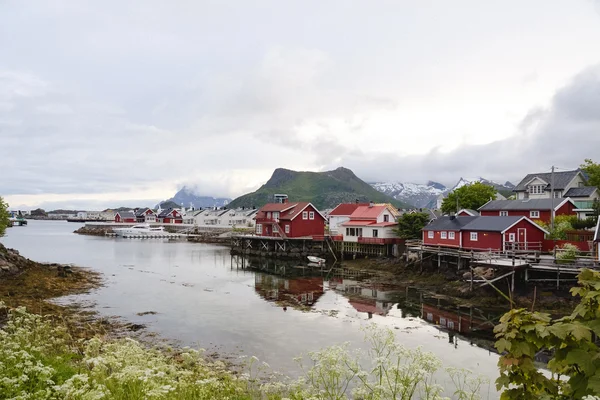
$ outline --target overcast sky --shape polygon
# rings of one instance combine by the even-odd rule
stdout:
[[[600,2],[591,0],[465,1],[228,1],[0,1],[0,193],[14,207],[68,207],[92,209],[152,202],[171,197],[182,184],[194,185],[202,195],[234,197],[259,187],[277,167],[319,171],[345,166],[367,181],[440,182],[451,186],[462,176],[517,181],[528,172],[547,171],[553,164],[563,168],[577,167],[586,157],[600,161]]]

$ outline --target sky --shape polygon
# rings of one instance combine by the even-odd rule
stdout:
[[[61,208],[100,209],[125,205],[152,205],[173,195],[182,185],[194,186],[200,195],[235,197],[258,188],[279,167],[297,170],[323,171],[345,166],[367,182],[390,181],[423,183],[432,180],[451,186],[461,177],[477,177],[517,183],[527,173],[579,167],[585,158],[600,159],[600,0],[544,0],[483,2],[478,0],[432,1],[243,1],[40,1],[0,0],[0,194],[14,208]]]

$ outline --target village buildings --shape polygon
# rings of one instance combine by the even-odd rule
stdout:
[[[340,204],[328,213],[328,220],[329,232],[333,235],[342,234],[341,230],[344,228],[340,226],[350,220],[351,215],[358,207],[363,206],[368,206],[368,203],[360,203],[356,202],[354,203],[342,203]]]
[[[310,202],[289,202],[286,198],[278,203],[268,203],[258,210],[255,217],[255,234],[259,236],[289,238],[324,236],[326,219]]]
[[[550,223],[552,216],[552,210],[554,210],[554,216],[565,215],[577,216],[575,203],[570,199],[554,198],[556,199],[544,198],[534,199],[530,198],[519,200],[493,200],[480,207],[479,211],[482,216],[524,216],[536,221],[542,221],[545,223]]]
[[[368,206],[361,205],[352,212],[347,222],[341,224],[342,230],[343,241],[371,244],[384,244],[398,237],[394,229],[397,227],[397,221],[398,211],[392,206],[387,204],[383,205],[376,205],[371,202]]]
[[[581,170],[577,169],[578,170],[540,173],[527,174],[513,190],[516,194],[517,200],[532,199],[549,199],[552,195],[556,198],[576,198],[582,201],[592,201],[595,199],[600,199],[600,194],[592,187],[586,186],[587,182],[587,178]]]
[[[422,239],[424,245],[450,247],[468,250],[480,250],[503,251],[515,249],[530,250],[542,250],[543,243],[545,236],[548,232],[525,216],[446,216],[436,219],[424,228]]]

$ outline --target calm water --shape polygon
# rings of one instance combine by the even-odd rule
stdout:
[[[42,262],[70,263],[100,271],[104,274],[106,285],[90,294],[79,297],[95,303],[97,311],[102,315],[122,317],[129,321],[143,324],[165,338],[176,340],[182,344],[216,349],[227,354],[242,353],[259,357],[280,372],[295,375],[299,370],[292,358],[304,353],[348,341],[352,346],[363,347],[362,326],[372,323],[393,328],[400,343],[412,348],[420,346],[436,354],[446,366],[468,368],[491,378],[490,392],[494,392],[493,381],[497,376],[498,355],[476,346],[469,341],[452,337],[420,318],[420,304],[410,306],[405,300],[405,292],[396,288],[363,284],[355,278],[339,277],[311,277],[306,270],[295,268],[290,264],[284,269],[271,263],[243,260],[244,264],[264,269],[279,268],[284,277],[241,267],[242,260],[231,257],[227,247],[152,239],[120,239],[77,235],[71,233],[81,225],[59,221],[29,221],[29,226],[11,228],[1,240],[4,245],[18,250],[26,257]],[[288,307],[286,312],[283,308],[281,300],[306,307]],[[155,311],[156,315],[137,316],[146,311]]]

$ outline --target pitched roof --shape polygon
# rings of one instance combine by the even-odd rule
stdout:
[[[554,174],[554,190],[562,190],[566,188],[566,187],[581,170],[577,170],[556,172]],[[552,173],[546,172],[548,173],[535,173],[526,175],[522,180],[513,190],[514,192],[525,191],[527,190],[527,184],[535,178],[539,178],[548,183],[546,190],[550,190],[550,184],[552,181]]]
[[[466,225],[478,217],[474,216],[461,216],[455,217],[445,216],[441,216],[431,222],[422,229],[428,231],[450,230],[459,231]]]
[[[164,218],[169,216],[173,211],[177,211],[177,210],[172,208],[168,208],[168,209],[162,211],[158,216],[160,218]],[[181,216],[182,215],[178,216],[181,217]],[[176,217],[174,218],[179,218],[177,217]]]
[[[122,218],[120,219],[134,218],[136,217],[135,213],[132,211],[120,211],[115,214],[116,216],[117,214]]]
[[[465,216],[451,217],[445,216],[433,221],[422,230],[427,231],[453,231],[478,231],[503,232],[522,220],[527,220],[535,227],[547,233],[544,229],[527,218],[522,216]]]
[[[148,208],[139,208],[135,213],[136,217],[141,217],[145,215],[146,211],[150,210],[151,211],[154,213],[154,211],[153,211]]]
[[[378,205],[370,206],[360,206],[356,208],[354,212],[350,216],[351,220],[377,219],[377,218],[382,212],[389,207],[385,205]]]
[[[297,205],[299,203],[268,203],[261,207],[259,211],[268,212],[280,212],[289,208],[291,208]]]
[[[591,186],[586,186],[582,187],[578,187],[569,189],[564,195],[564,197],[588,197],[592,195],[597,189],[597,187]]]
[[[342,203],[337,206],[330,212],[329,213],[330,216],[349,216],[360,206],[368,206],[368,203]]]
[[[461,213],[462,212],[464,212],[470,215],[471,216],[475,216],[479,215],[479,212],[477,210],[469,209],[461,209],[458,213],[457,211],[457,215]]]
[[[542,199],[509,200],[494,200],[487,203],[478,209],[481,211],[499,211],[503,210],[508,211],[521,210],[525,211],[530,210],[550,210],[554,207],[556,209],[566,201],[573,202],[569,199],[559,198],[553,199],[546,198]]]

